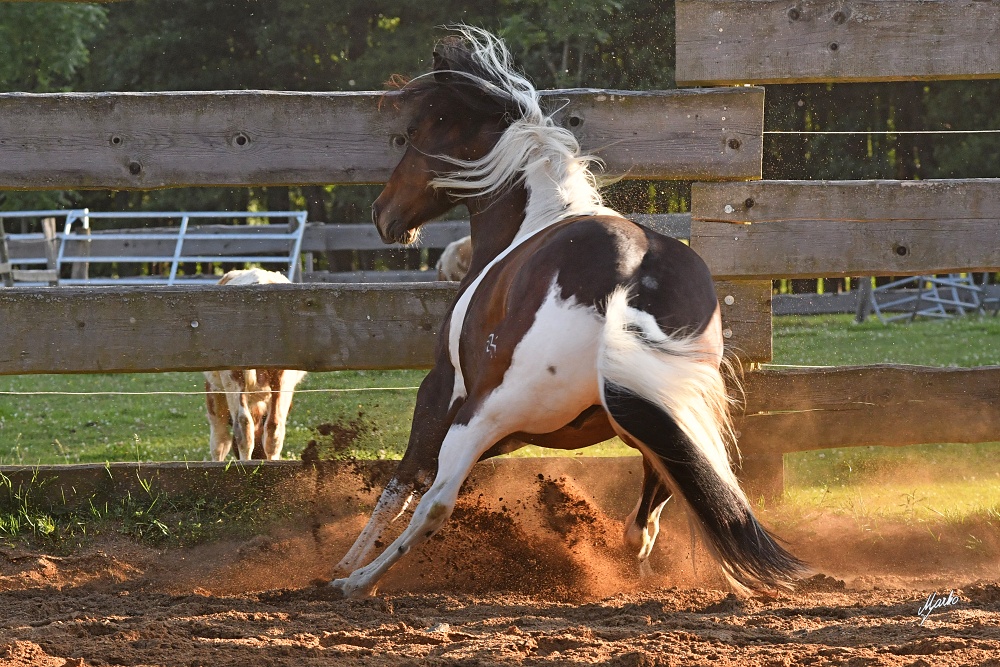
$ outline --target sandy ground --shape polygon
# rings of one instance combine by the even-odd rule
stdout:
[[[573,476],[540,475],[514,485],[502,480],[469,485],[449,527],[391,571],[375,598],[337,601],[313,581],[324,577],[361,528],[372,494],[344,492],[346,480],[319,480],[327,489],[322,502],[305,502],[300,516],[248,540],[157,550],[121,540],[107,541],[60,558],[34,549],[10,548],[0,551],[0,666],[160,665],[167,666],[484,664],[739,665],[1000,665],[1000,530],[990,525],[882,525],[876,532],[848,520],[834,521],[814,516],[785,521],[781,531],[792,549],[819,572],[792,592],[739,598],[731,594],[699,546],[693,552],[687,521],[679,507],[668,511],[653,562],[657,576],[639,581],[634,564],[620,545],[620,518],[629,507],[606,489],[598,493]],[[953,590],[953,604],[934,610],[921,626],[918,610],[932,592],[946,597]]]

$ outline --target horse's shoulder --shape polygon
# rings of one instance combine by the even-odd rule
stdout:
[[[598,248],[621,249],[640,247],[647,247],[651,239],[655,243],[656,234],[619,214],[609,213],[607,214],[583,215],[569,218],[551,228],[546,238],[540,240],[544,244],[565,245],[581,243],[592,247],[592,251]]]

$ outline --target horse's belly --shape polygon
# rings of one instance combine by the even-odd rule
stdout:
[[[530,328],[516,345],[510,365],[504,374],[502,382],[486,400],[484,406],[511,424],[511,430],[529,433],[548,433],[564,427],[589,407],[600,402],[596,362],[603,320],[593,308],[561,300],[553,288],[539,310]]]

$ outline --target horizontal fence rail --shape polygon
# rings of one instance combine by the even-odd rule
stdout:
[[[404,152],[407,121],[396,108],[389,94],[370,92],[295,93],[260,91],[222,91],[214,92],[0,94],[0,189],[147,189],[184,186],[293,185],[385,182]],[[631,178],[720,180],[760,178],[762,153],[763,89],[733,88],[721,90],[632,92],[585,90],[548,91],[542,95],[559,122],[577,135],[584,151],[602,158],[609,176]]]
[[[715,277],[723,279],[842,277],[869,275],[918,275],[969,271],[986,272],[1000,269],[1000,179],[924,181],[765,181],[735,184],[694,184],[692,191],[692,247],[705,257]]]
[[[746,384],[746,415],[738,426],[740,447],[755,454],[777,454],[845,446],[899,446],[930,443],[972,443],[1000,441],[1000,367],[960,368],[937,368],[914,366],[875,365],[850,367],[767,369],[748,374]]]
[[[4,332],[4,345],[0,347],[0,374],[71,372],[142,372],[264,366],[321,370],[428,367],[435,335],[455,295],[454,285],[438,284],[395,286],[269,285],[265,286],[101,287],[45,289],[13,288],[0,290],[0,331]]]
[[[1000,78],[1000,3],[996,0],[850,0],[808,0],[793,2],[785,0],[678,0],[676,7],[676,78],[679,85],[716,85],[750,83],[850,82],[993,78]]]
[[[455,283],[410,283],[345,285],[295,284],[252,286],[126,287],[72,287],[53,289],[11,288],[0,290],[0,329],[5,337],[0,350],[0,375],[44,373],[157,372],[267,366],[322,371],[353,369],[430,368],[437,334],[458,289]],[[728,344],[751,362],[770,358],[770,283],[756,283],[718,283]]]
[[[231,255],[287,252],[287,241],[269,238],[276,231],[283,235],[289,233],[287,224],[271,223],[267,225],[242,226],[238,228],[239,235],[234,238],[234,225],[197,224],[190,227],[198,236],[185,241],[185,250],[191,254],[218,254],[220,261]],[[162,255],[174,249],[175,242],[170,240],[143,238],[150,231],[167,232],[170,228],[101,230],[92,228],[87,238],[70,238],[65,241],[70,247],[67,252],[78,252],[77,246],[87,245],[94,256],[112,254],[127,256]],[[385,244],[372,224],[307,223],[303,234],[301,251],[316,253],[343,250],[382,250],[403,248]],[[421,228],[419,240],[412,248],[441,248],[471,233],[468,220],[450,220],[429,223]],[[626,216],[651,230],[676,238],[689,239],[691,223],[690,214],[638,214]],[[13,234],[7,238],[12,259],[31,258],[33,262],[44,263],[44,237],[40,234],[21,235]],[[227,217],[227,213],[218,213],[214,217]]]

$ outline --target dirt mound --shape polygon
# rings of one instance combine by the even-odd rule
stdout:
[[[572,460],[480,469],[469,482],[447,527],[389,571],[376,598],[334,600],[328,587],[315,585],[357,536],[378,494],[350,468],[318,466],[267,501],[288,503],[288,519],[253,537],[184,548],[150,549],[125,540],[107,541],[68,555],[26,549],[0,551],[0,665],[56,667],[119,665],[365,665],[434,664],[787,665],[1000,665],[1000,585],[997,529],[985,519],[952,523],[868,523],[818,515],[782,519],[779,513],[761,513],[819,572],[792,593],[759,594],[741,599],[729,593],[700,546],[692,550],[688,521],[678,507],[668,506],[652,563],[659,576],[639,580],[634,557],[621,546],[622,521],[638,493],[638,476],[607,461],[596,468]],[[921,625],[918,613],[932,595],[939,603]]]
[[[621,544],[621,528],[565,478],[553,479],[540,475],[538,480],[525,482],[538,487],[534,494],[507,488],[510,495],[491,498],[485,493],[469,494],[461,498],[447,527],[411,555],[415,562],[400,576],[390,575],[382,586],[382,590],[441,591],[481,595],[499,591],[550,597],[554,599],[587,599],[628,588],[630,564]]]

